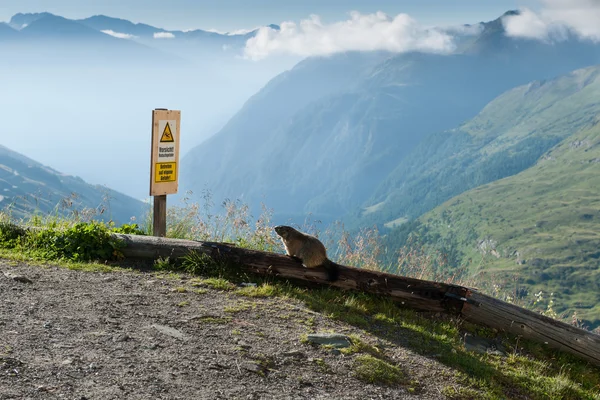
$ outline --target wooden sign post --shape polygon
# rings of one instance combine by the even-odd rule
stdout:
[[[163,109],[154,109],[152,116],[152,138],[151,157],[150,180],[150,195],[154,197],[153,230],[153,236],[166,237],[166,212],[167,194],[173,194],[177,193],[178,187],[179,153],[180,125],[180,111]]]

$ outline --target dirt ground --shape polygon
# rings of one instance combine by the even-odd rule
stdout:
[[[453,384],[453,371],[431,358],[420,356],[404,346],[399,332],[398,340],[384,340],[354,327],[334,321],[308,309],[298,301],[277,298],[251,299],[228,292],[193,286],[190,277],[174,278],[151,272],[118,272],[104,273],[75,271],[53,266],[30,266],[0,259],[0,399],[355,399],[442,399],[442,388]],[[368,384],[354,377],[355,354],[345,355],[331,349],[305,343],[302,336],[313,332],[333,332],[358,335],[382,348],[412,383],[391,386]],[[31,282],[15,280],[18,276],[28,278]]]

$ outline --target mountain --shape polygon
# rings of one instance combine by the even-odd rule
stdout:
[[[230,63],[233,55],[240,55],[245,45],[246,41],[255,35],[258,30],[253,30],[247,33],[239,34],[225,34],[199,29],[186,31],[174,30],[168,30],[141,23],[133,23],[127,20],[101,15],[98,15],[76,21],[81,24],[102,32],[126,38],[133,41],[176,54],[181,57],[205,63],[210,62],[219,63],[226,57]],[[278,25],[268,25],[273,29],[279,29]]]
[[[167,32],[166,30],[142,23],[134,23],[127,20],[101,15],[96,15],[88,18],[76,20],[76,22],[89,27],[98,31],[109,30],[120,33],[141,37],[152,37],[154,33]]]
[[[63,174],[0,145],[0,210],[10,213],[13,217],[26,217],[38,212],[45,214],[69,214],[75,210],[81,213],[85,209],[92,209],[98,219],[112,220],[118,223],[129,223],[132,216],[139,219],[145,215],[147,206],[140,201],[102,186],[89,184],[78,177]]]
[[[18,34],[18,32],[6,23],[0,23],[0,41],[8,40],[16,38]]]
[[[600,66],[583,70],[549,82],[539,83],[516,89],[505,98],[516,103],[500,117],[509,121],[498,135],[480,152],[483,158],[489,160],[507,149],[515,156],[520,156],[515,145],[520,142],[526,147],[527,137],[553,137],[559,143],[542,152],[540,157],[533,156],[522,162],[532,166],[517,174],[483,185],[454,197],[407,226],[425,243],[438,248],[442,246],[453,251],[456,265],[471,260],[475,272],[499,284],[517,279],[521,292],[532,294],[543,290],[546,301],[553,292],[555,311],[570,315],[574,312],[592,328],[600,326],[600,234],[600,105],[597,101],[600,91]],[[390,233],[389,241],[397,243],[401,228]]]
[[[592,67],[549,81],[538,81],[510,90],[487,105],[476,117],[457,128],[428,136],[382,182],[357,218],[356,224],[383,223],[390,227],[405,220],[415,218],[445,201],[467,190],[520,172],[532,166],[541,155],[566,137],[590,122],[599,109],[593,100],[600,86],[598,78],[600,67]]]
[[[21,26],[19,30],[12,30],[10,37],[0,40],[0,49],[4,53],[12,56],[0,59],[0,67],[15,65],[25,68],[42,63],[46,68],[57,65],[109,65],[146,64],[160,57],[165,57],[163,52],[140,43],[111,36],[69,19],[47,13],[39,14],[17,14],[11,21],[10,26]],[[174,61],[183,62],[180,57],[170,56]],[[0,39],[4,36],[0,28]]]
[[[52,44],[58,48],[47,49],[49,53],[54,50],[62,51],[67,44],[79,43],[94,47],[96,53],[100,44],[113,50],[116,46],[124,50],[115,55],[103,55],[103,59],[112,60],[123,58],[133,59],[137,58],[144,64],[154,59],[165,58],[171,63],[200,62],[204,64],[222,63],[224,59],[231,63],[241,53],[247,40],[255,35],[257,30],[242,34],[224,34],[197,29],[188,31],[168,30],[141,23],[134,23],[128,20],[99,15],[77,20],[72,20],[46,12],[14,15],[6,26],[11,28],[19,35],[11,35],[12,40],[18,39],[17,47],[9,49],[18,52],[23,52],[25,44],[32,48],[31,52],[43,52],[48,40],[60,41]],[[89,51],[79,59],[95,55],[86,47],[76,49],[75,53]],[[0,40],[7,41],[8,37],[2,33],[7,29],[0,28]],[[268,25],[274,29],[280,29],[275,25]],[[24,58],[32,59],[29,55]],[[167,52],[171,56],[164,56]],[[70,51],[69,56],[74,57]],[[65,54],[59,56],[64,58]]]
[[[506,37],[500,18],[483,25],[481,32],[471,40],[463,42],[462,52],[451,55],[414,53],[359,56],[372,62],[357,65],[353,55],[338,55],[311,59],[272,81],[240,110],[220,132],[188,153],[183,160],[182,178],[184,186],[199,194],[206,187],[216,199],[241,198],[258,211],[260,201],[274,208],[277,218],[294,218],[302,220],[308,212],[316,218],[326,221],[341,217],[360,206],[375,206],[385,200],[382,184],[394,192],[395,173],[405,158],[429,135],[451,129],[474,116],[490,101],[508,89],[538,79],[546,79],[586,66],[600,63],[600,46],[590,42],[580,42],[573,38],[563,43],[550,43]],[[325,83],[327,91],[320,93],[323,81],[347,82],[336,88]],[[384,211],[402,218],[404,210],[392,208]],[[306,79],[301,72],[308,64],[315,71]],[[372,201],[375,194],[378,204]],[[310,97],[304,95],[312,90]]]
[[[278,190],[277,186],[287,179],[292,186],[305,167],[297,164],[298,174],[292,177],[285,177],[286,157],[290,152],[298,153],[299,141],[303,141],[302,132],[283,135],[281,127],[303,129],[303,122],[297,122],[298,113],[320,99],[333,99],[335,94],[353,87],[364,78],[364,74],[388,56],[384,53],[351,53],[337,56],[307,59],[273,79],[261,90],[249,99],[242,108],[224,127],[220,132],[192,150],[182,160],[182,188],[193,188],[197,194],[206,187],[220,198],[228,193],[234,198],[238,196],[254,200],[266,190]],[[287,204],[293,209],[300,210],[306,196],[287,196]],[[321,153],[322,148],[311,150],[310,145],[321,147],[316,144],[307,144],[306,153]],[[286,139],[297,139],[287,144]],[[288,148],[281,151],[282,146]]]
[[[55,17],[55,15],[47,12],[40,13],[18,13],[14,15],[11,19],[8,24],[13,28],[17,30],[21,30],[33,22],[39,19],[47,17]]]
[[[89,40],[98,40],[115,42],[118,40],[91,28],[66,18],[49,14],[45,14],[33,20],[21,29],[19,33],[28,38],[42,39],[47,40],[52,39],[86,41]]]

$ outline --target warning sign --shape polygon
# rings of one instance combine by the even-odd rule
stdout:
[[[180,111],[176,110],[155,109],[152,115],[152,140],[150,182],[150,196],[157,196],[177,193],[178,187],[178,171],[180,131]]]
[[[173,134],[172,134],[169,122],[167,121],[160,140],[161,144],[163,142],[174,142]]]
[[[157,163],[155,166],[155,183],[168,182],[176,182],[177,180],[176,162],[169,163]]]

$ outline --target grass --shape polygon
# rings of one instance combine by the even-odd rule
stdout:
[[[224,312],[235,314],[241,312],[250,310],[256,307],[256,303],[248,302],[239,302],[229,305],[224,308]]]
[[[200,279],[196,279],[192,281],[192,285],[195,286],[206,287],[222,291],[229,291],[233,290],[237,287],[226,279],[218,277],[214,277],[212,278]]]
[[[237,269],[203,256],[190,256],[182,260],[159,259],[152,267],[165,278],[173,277],[175,291],[201,290],[203,294],[208,290],[225,291],[239,299],[226,306],[225,312],[235,314],[255,307],[257,298],[274,297],[301,302],[313,311],[333,320],[359,328],[362,334],[352,336],[352,347],[343,351],[355,360],[355,371],[357,378],[376,384],[400,384],[416,392],[422,383],[411,382],[405,372],[389,359],[384,348],[373,344],[373,340],[385,340],[397,346],[408,347],[415,352],[434,359],[454,370],[461,386],[445,388],[445,392],[452,398],[478,398],[499,399],[522,396],[534,399],[588,399],[599,400],[600,369],[562,353],[551,351],[540,345],[503,336],[494,331],[482,329],[448,316],[431,316],[400,308],[387,298],[358,292],[347,292],[332,288],[311,289],[273,278],[236,273]],[[29,241],[26,235],[38,233],[20,232],[5,224],[0,227],[0,256],[42,263],[50,261],[70,267],[90,271],[121,271],[118,253],[109,264],[75,262],[64,256],[55,259],[57,252],[44,252],[34,247],[25,248],[24,243],[46,243],[42,241]],[[375,260],[381,245],[377,231],[364,231],[353,237],[345,234],[338,235],[339,245],[335,255],[340,263],[351,261],[366,268],[380,268]],[[415,249],[400,254],[403,260],[399,268],[422,277],[439,276],[444,259]],[[509,353],[506,357],[467,352],[462,343],[462,337],[465,332],[492,337],[500,337]],[[225,240],[259,247],[270,241],[265,239],[266,227],[262,222],[254,225],[260,238],[220,236]],[[224,318],[207,316],[197,321],[206,324],[228,324],[233,317]],[[193,290],[176,284],[182,277],[181,272],[198,275],[189,281]],[[101,225],[91,232],[111,231],[115,226]],[[309,331],[314,329],[314,319],[304,321]],[[231,233],[236,224],[222,222]],[[237,231],[244,235],[253,235],[254,229]],[[457,274],[445,276],[447,280],[462,279]],[[62,231],[50,225],[51,231],[62,236]],[[251,281],[255,286],[240,286]],[[186,307],[185,301],[177,307]],[[240,214],[231,210],[233,216]],[[324,242],[328,236],[322,235]]]
[[[400,369],[400,368],[387,362],[367,354],[356,356],[354,371],[357,378],[367,383],[389,385],[396,385],[404,382],[404,375]]]

